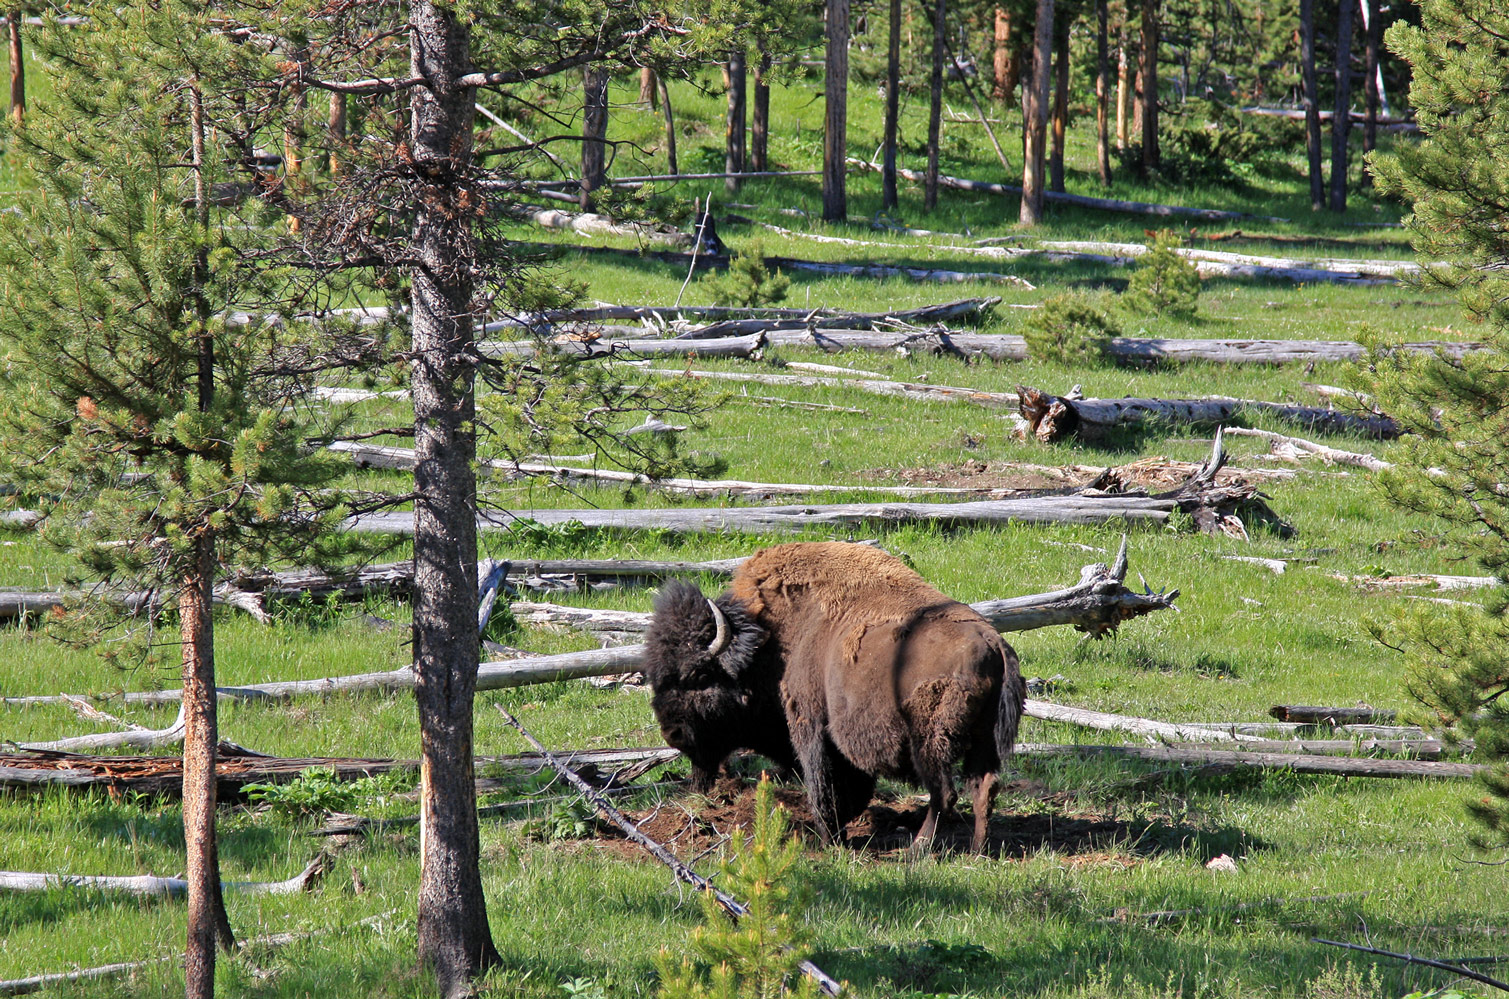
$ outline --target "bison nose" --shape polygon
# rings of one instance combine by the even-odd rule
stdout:
[[[684,726],[676,725],[662,728],[662,735],[668,746],[679,749],[690,745],[692,741],[689,730]]]

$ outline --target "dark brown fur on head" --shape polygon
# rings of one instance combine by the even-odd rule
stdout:
[[[716,601],[726,620],[730,635],[728,645],[716,657],[708,652],[718,629],[707,600],[696,586],[680,581],[666,584],[658,595],[646,638],[643,670],[652,689],[651,703],[667,744],[682,751],[693,764],[693,785],[701,791],[710,787],[723,760],[736,749],[752,749],[787,767],[795,762],[779,698],[780,664],[766,648],[767,635],[738,602],[726,595]]]

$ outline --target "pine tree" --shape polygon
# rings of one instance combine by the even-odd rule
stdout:
[[[0,473],[46,512],[43,536],[75,557],[81,574],[104,584],[163,594],[141,617],[124,621],[86,620],[84,634],[100,640],[123,626],[107,655],[123,661],[130,649],[154,662],[163,647],[181,648],[185,726],[183,802],[189,889],[187,994],[212,995],[216,944],[233,942],[220,891],[214,827],[217,728],[211,596],[218,564],[231,560],[265,562],[294,549],[306,558],[340,545],[329,523],[337,514],[323,488],[341,469],[304,442],[313,432],[285,393],[299,381],[285,362],[303,355],[294,330],[271,322],[230,320],[236,310],[256,307],[271,290],[271,274],[243,265],[262,234],[282,220],[255,196],[235,213],[222,205],[256,188],[225,166],[247,162],[243,140],[250,120],[235,81],[258,71],[256,53],[218,30],[232,12],[168,0],[122,7],[112,3],[87,7],[83,25],[45,28],[33,38],[55,88],[52,99],[33,101],[23,122],[9,128],[7,150],[36,185],[16,199],[20,212],[0,215],[0,348],[6,353],[0,387]],[[177,612],[178,640],[157,631],[158,608],[166,602]]]
[[[1424,259],[1451,262],[1430,269],[1429,281],[1456,291],[1487,349],[1452,360],[1375,351],[1369,381],[1381,404],[1409,433],[1401,441],[1395,470],[1383,479],[1387,495],[1395,504],[1445,520],[1458,543],[1501,582],[1485,611],[1434,607],[1373,627],[1380,640],[1406,651],[1410,661],[1409,688],[1446,726],[1456,725],[1477,740],[1477,754],[1499,761],[1509,760],[1509,573],[1509,374],[1509,237],[1509,180],[1502,168],[1505,145],[1509,145],[1509,12],[1494,0],[1424,0],[1420,28],[1397,24],[1388,31],[1388,43],[1413,66],[1410,100],[1426,138],[1372,162],[1379,188],[1413,204],[1408,223],[1416,250]],[[1484,844],[1509,845],[1509,767],[1501,764],[1486,777],[1487,796],[1476,796],[1467,806],[1482,823]]]

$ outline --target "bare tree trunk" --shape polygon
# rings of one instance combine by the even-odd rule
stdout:
[[[1332,212],[1342,213],[1346,211],[1349,143],[1351,131],[1351,54],[1354,29],[1354,6],[1351,0],[1340,0],[1337,27],[1335,77],[1335,102],[1332,123],[1329,207]]]
[[[946,0],[935,0],[933,7],[933,21],[932,58],[930,80],[930,101],[927,150],[928,150],[924,190],[924,210],[931,211],[936,207],[938,190],[943,79],[946,38]]]
[[[1096,18],[1096,110],[1097,132],[1097,166],[1100,181],[1103,187],[1111,187],[1111,170],[1109,140],[1109,106],[1110,94],[1108,36],[1108,0],[1096,0],[1095,8]]]
[[[328,168],[333,177],[341,172],[341,158],[346,142],[346,134],[347,128],[345,95],[331,91],[327,122]]]
[[[1371,152],[1376,146],[1377,125],[1380,97],[1378,82],[1379,66],[1379,51],[1381,36],[1381,18],[1378,11],[1372,9],[1370,0],[1361,0],[1361,9],[1364,22],[1365,40],[1365,118],[1363,148],[1365,153]],[[1364,180],[1371,184],[1371,177],[1364,160]]]
[[[679,172],[678,163],[674,116],[667,83],[662,75],[658,80],[658,87],[665,126],[666,147],[668,160],[668,174],[675,175]]]
[[[1157,68],[1160,32],[1159,0],[1142,0],[1141,49],[1141,64],[1140,83],[1142,92],[1141,115],[1142,164],[1144,171],[1157,169],[1160,163],[1158,131],[1158,83]]]
[[[1131,71],[1128,53],[1130,41],[1126,16],[1124,14],[1120,29],[1118,49],[1117,116],[1116,121],[1117,149],[1125,151],[1129,141],[1129,116],[1128,111],[1132,100]]]
[[[725,139],[725,172],[732,174],[745,172],[746,132],[746,93],[747,87],[746,54],[742,46],[729,50],[726,72],[728,82]],[[738,177],[726,177],[725,182],[726,191],[731,194],[737,192],[742,184]]]
[[[584,102],[583,125],[582,171],[580,205],[581,211],[590,212],[594,210],[592,193],[606,184],[606,149],[604,141],[606,137],[608,117],[607,96],[609,76],[605,69],[593,64],[587,64],[583,69]]]
[[[23,120],[25,108],[25,81],[21,27],[22,10],[18,7],[10,10],[7,16],[7,25],[10,78],[9,111],[15,123],[20,124]]]
[[[1043,205],[1044,162],[1046,151],[1047,120],[1051,79],[1050,75],[1053,40],[1054,0],[1037,0],[1031,87],[1024,87],[1025,135],[1023,186],[1019,219],[1023,225],[1037,225],[1041,221]]]
[[[882,181],[882,210],[895,210],[899,204],[897,185],[897,156],[900,73],[901,0],[890,0],[888,37],[885,116],[884,121]]]
[[[826,0],[825,115],[823,177],[823,217],[825,221],[842,222],[847,219],[846,181],[848,48],[850,29],[850,0]]]
[[[286,177],[294,177],[300,172],[302,161],[302,148],[305,130],[305,115],[307,108],[307,94],[301,80],[309,70],[309,51],[307,46],[300,46],[292,49],[290,54],[297,67],[296,81],[293,85],[293,98],[284,133],[284,169]]]
[[[1319,211],[1324,207],[1325,199],[1321,157],[1321,129],[1319,113],[1315,58],[1314,0],[1300,0],[1300,28],[1302,87],[1305,112],[1307,157],[1312,210]]]
[[[638,102],[658,110],[658,98],[657,75],[654,69],[648,66],[642,66],[640,72],[640,89]]]
[[[1054,93],[1051,129],[1051,150],[1049,160],[1050,190],[1060,193],[1064,193],[1064,151],[1068,117],[1069,61],[1069,18],[1064,18],[1056,28],[1054,70]]]
[[[754,73],[754,96],[751,126],[751,141],[749,169],[755,172],[765,172],[768,168],[769,107],[770,95],[768,76],[773,61],[763,40],[757,44],[757,57]]]
[[[411,74],[429,82],[411,90],[414,182],[421,186],[412,236],[412,389],[415,429],[413,663],[421,742],[421,867],[418,900],[418,949],[420,960],[433,968],[441,994],[449,999],[469,993],[471,980],[500,960],[491,938],[480,874],[473,765],[473,699],[478,667],[477,619],[474,370],[469,360],[476,317],[472,269],[476,246],[459,184],[471,163],[474,93],[451,82],[469,69],[469,31],[466,21],[426,0],[413,0],[410,8]],[[606,73],[596,82],[588,69],[588,98],[605,93]]]
[[[1010,102],[1012,90],[1008,88],[1008,77],[1011,54],[1011,16],[1005,8],[997,6],[994,10],[993,39],[994,43],[993,56],[993,87],[992,96],[995,100]]]

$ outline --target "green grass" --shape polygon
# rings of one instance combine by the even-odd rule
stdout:
[[[1070,999],[1194,996],[1364,999],[1446,983],[1448,976],[1311,945],[1312,934],[1444,957],[1502,951],[1503,869],[1472,863],[1462,782],[1340,780],[1281,773],[1202,778],[1128,762],[1017,760],[1010,775],[1042,786],[1005,794],[998,809],[1026,831],[1020,851],[995,860],[953,855],[914,864],[812,846],[800,874],[814,886],[814,959],[864,997],[1013,996]],[[1056,628],[1010,636],[1028,675],[1063,678],[1053,696],[1066,703],[1175,721],[1255,721],[1278,702],[1410,708],[1397,655],[1368,638],[1364,623],[1415,603],[1332,578],[1384,572],[1477,572],[1439,542],[1437,524],[1390,509],[1366,472],[1267,483],[1270,506],[1298,531],[1289,540],[1258,530],[1250,542],[1149,528],[1130,531],[1132,569],[1155,587],[1179,587],[1181,611],[1136,620],[1102,643]],[[738,479],[835,484],[853,499],[909,470],[969,462],[1110,465],[1156,455],[1196,462],[1208,453],[1210,428],[1156,427],[1101,445],[1072,441],[1050,447],[1013,440],[1005,414],[973,406],[902,402],[844,388],[731,387],[685,444],[720,455]],[[654,995],[652,955],[682,948],[701,907],[652,860],[627,860],[591,841],[540,842],[519,817],[483,821],[483,871],[494,938],[504,959],[484,995],[560,998],[565,981],[588,979],[613,998]],[[227,898],[236,932],[323,931],[289,947],[221,963],[221,994],[260,997],[430,995],[430,980],[413,966],[418,833],[390,830],[344,850],[317,895]],[[828,228],[779,211],[818,208],[815,177],[746,184],[732,210],[770,224],[902,244],[873,253],[731,225],[723,235],[736,249],[758,238],[769,254],[840,260],[871,259],[1021,275],[1038,291],[979,283],[945,286],[793,276],[789,304],[884,310],[988,293],[1022,305],[1068,289],[1118,291],[1127,274],[1110,267],[987,260],[953,252],[943,242],[875,233],[862,223]],[[1120,314],[1129,336],[1354,339],[1364,325],[1414,340],[1470,336],[1449,298],[1416,290],[1206,280],[1198,318],[1187,323]],[[1315,403],[1309,383],[1343,384],[1345,366],[1080,368],[1041,362],[965,365],[953,358],[781,350],[765,361],[820,360],[903,379],[1010,392],[1016,383],[1101,397],[1222,395]],[[181,817],[174,802],[49,794],[0,796],[4,868],[85,874],[177,873],[182,867]],[[0,979],[174,953],[183,943],[183,904],[61,890],[0,896]],[[226,684],[392,669],[408,660],[405,605],[376,598],[358,606],[282,605],[271,628],[226,611],[217,614],[217,671]],[[914,526],[862,532],[909,558],[928,579],[963,601],[1039,592],[1073,583],[1084,563],[1110,559],[1122,528],[1014,526],[986,531]],[[371,694],[221,707],[223,736],[266,753],[416,757],[417,722],[411,698]],[[1235,185],[1177,185],[1119,175],[1113,196],[1290,216],[1293,223],[1240,223],[1245,233],[1326,235],[1353,246],[1217,245],[1284,256],[1406,256],[1402,232],[1348,228],[1309,210],[1296,146],[1270,154]],[[503,704],[550,747],[585,748],[656,744],[659,735],[645,693],[560,683],[478,695],[476,748],[487,755],[528,749],[490,705]],[[0,695],[100,692],[175,685],[172,646],[158,666],[123,673],[29,625],[0,627]],[[548,530],[483,536],[485,556],[727,558],[783,538]],[[221,857],[228,880],[277,880],[293,875],[319,848],[312,821],[234,807],[221,814]],[[560,271],[606,302],[672,302],[686,273],[655,261],[567,260]],[[907,224],[979,237],[1016,232],[1016,200],[943,193],[937,212],[920,212],[920,191],[902,188]],[[772,161],[809,169],[820,149],[816,77],[774,92]],[[651,492],[490,484],[487,501],[508,508],[694,504]],[[683,169],[721,168],[721,98],[675,86]],[[9,535],[0,549],[0,585],[58,587],[69,566],[29,535]],[[1142,240],[1145,220],[1049,207],[1043,238]],[[29,742],[95,730],[65,707],[0,708],[0,737]],[[1000,180],[1000,168],[977,126],[945,125],[945,173]],[[155,996],[176,990],[180,972],[168,961],[116,985],[55,989],[53,995]],[[632,106],[631,80],[617,81],[611,136],[656,148],[660,118]],[[496,625],[489,637],[544,654],[593,646],[591,637]],[[870,157],[880,123],[871,85],[853,87],[850,155]],[[1091,118],[1079,116],[1069,136],[1069,190],[1093,194]],[[1064,827],[1089,814],[1110,823],[1107,836],[1052,845],[1028,833],[1049,819]],[[863,415],[756,408],[746,393],[863,408]],[[1022,740],[1107,742],[1116,736],[1027,721]],[[650,591],[627,589],[561,601],[648,611]],[[1317,560],[1279,575],[1220,556],[1307,554]],[[904,164],[919,164],[922,96],[906,94]],[[866,219],[879,208],[878,177],[851,177],[851,214]],[[1400,209],[1359,194],[1344,221],[1396,220]],[[1202,911],[1164,925],[1116,921],[1117,914],[1195,908]],[[125,719],[156,728],[172,722],[169,708],[110,707]],[[616,174],[658,171],[664,160],[625,151]],[[1024,312],[1001,308],[981,328],[1014,333]],[[373,428],[404,416],[373,404],[359,410]],[[1237,873],[1210,872],[1203,863],[1222,852],[1238,859]],[[528,131],[546,131],[522,108],[497,107]],[[1377,442],[1325,436],[1334,446],[1387,453]],[[402,476],[367,472],[351,480],[396,487]],[[1228,443],[1239,460],[1262,449],[1245,437]],[[400,816],[412,805],[390,801],[362,811]],[[707,303],[706,287],[693,280],[685,301]],[[572,241],[521,228],[520,239]],[[0,156],[0,192],[15,184]],[[749,361],[705,365],[749,371]],[[377,631],[366,614],[396,622]]]

